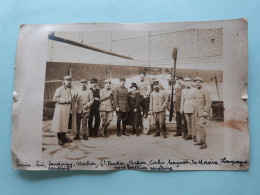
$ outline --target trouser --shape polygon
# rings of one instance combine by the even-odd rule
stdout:
[[[69,117],[68,125],[68,129],[72,129],[72,114],[70,114]]]
[[[117,117],[117,131],[120,131],[120,125],[122,119],[123,132],[127,131],[126,130],[126,121],[128,116],[128,112],[124,112],[118,111],[117,113],[116,111]]]
[[[99,109],[91,109],[88,123],[89,129],[89,136],[97,136],[99,127],[100,125],[100,114]],[[94,126],[93,128],[93,117],[95,117]]]
[[[101,115],[102,123],[102,128],[99,133],[100,135],[100,133],[106,135],[107,135],[107,131],[106,131],[108,126],[109,126],[110,123],[113,119],[113,111],[100,111]]]
[[[141,105],[141,106],[143,110],[143,115],[146,115],[147,117],[149,109],[150,98],[148,97],[145,98],[143,98],[140,105]]]
[[[195,136],[196,136],[196,120],[193,114],[194,113],[185,113],[185,117],[187,122],[188,135]]]
[[[181,112],[176,111],[176,119],[177,129],[177,133],[180,134],[182,133],[187,134],[188,131],[187,126],[187,121],[185,117],[184,113],[179,113]],[[182,122],[183,120],[183,124]]]
[[[80,125],[82,120],[82,126],[83,134],[87,134],[87,122],[90,115],[90,113],[88,112],[84,113],[78,113],[76,114],[77,130],[77,134],[79,134],[80,130]]]
[[[206,125],[207,119],[205,117],[202,116],[197,118],[198,120],[198,128],[200,135],[200,140],[202,143],[206,143]]]

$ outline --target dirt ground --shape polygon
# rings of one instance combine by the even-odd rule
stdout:
[[[155,125],[152,126],[148,135],[141,134],[138,138],[136,135],[116,137],[116,119],[114,119],[108,128],[109,138],[101,138],[103,137],[94,138],[90,137],[89,140],[75,140],[71,143],[68,143],[63,146],[59,146],[56,133],[50,131],[51,120],[43,121],[43,133],[42,154],[43,159],[50,160],[96,160],[119,159],[123,161],[131,159],[135,160],[169,158],[178,160],[195,159],[220,159],[227,155],[230,151],[241,154],[241,148],[237,145],[237,141],[242,143],[248,141],[245,134],[235,129],[227,128],[223,128],[223,122],[215,121],[209,121],[207,127],[207,142],[208,148],[203,150],[199,150],[199,146],[195,146],[192,140],[187,141],[179,137],[173,137],[175,129],[175,123],[167,124],[167,138],[159,137],[153,137],[155,130]],[[66,134],[73,140],[74,135],[73,133]],[[132,129],[132,127],[128,126],[127,129],[129,133]],[[227,137],[230,141],[226,142]]]

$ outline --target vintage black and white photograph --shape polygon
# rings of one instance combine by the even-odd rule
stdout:
[[[93,170],[120,169],[131,169],[165,171],[172,170],[198,170],[211,169],[215,170],[230,169],[245,169],[248,165],[249,147],[247,101],[247,72],[242,72],[234,68],[234,57],[238,62],[239,50],[235,52],[237,56],[233,56],[228,44],[238,42],[232,35],[239,37],[239,31],[230,35],[225,25],[190,27],[186,24],[185,28],[152,29],[106,30],[49,30],[44,39],[47,39],[44,68],[44,81],[41,85],[43,97],[42,103],[41,144],[41,160],[47,162],[39,168],[53,170],[89,169]],[[241,93],[238,97],[231,97]],[[243,79],[239,79],[243,73]],[[240,102],[235,104],[231,102]]]

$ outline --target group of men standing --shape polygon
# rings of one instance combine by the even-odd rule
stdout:
[[[175,105],[176,116],[177,130],[175,135],[174,133],[174,137],[181,136],[186,140],[192,140],[197,143],[193,145],[200,145],[200,149],[204,149],[207,148],[206,139],[206,126],[207,120],[209,116],[212,102],[209,93],[202,85],[203,80],[201,77],[197,77],[194,79],[195,87],[192,86],[191,79],[190,77],[186,77],[183,83],[183,77],[178,77],[175,89],[175,98],[176,96]],[[199,143],[196,136],[198,129],[200,136],[200,140]]]
[[[91,79],[91,89],[87,88],[88,81],[84,79],[81,80],[81,88],[78,92],[71,88],[71,76],[64,76],[64,85],[56,89],[53,100],[57,103],[56,104],[51,130],[57,132],[58,144],[63,145],[68,142],[73,142],[66,135],[71,122],[76,119],[77,132],[74,138],[76,140],[80,139],[80,128],[82,123],[83,139],[87,141],[87,126],[89,130],[89,136],[94,137],[100,136],[103,137],[108,137],[107,129],[113,118],[113,112],[116,111],[117,119],[117,136],[125,135],[130,136],[126,129],[126,125],[130,125],[133,127],[132,134],[139,135],[142,124],[142,117],[146,119],[150,110],[156,125],[156,132],[153,137],[160,136],[160,129],[162,129],[163,138],[166,138],[166,112],[168,101],[168,96],[165,90],[161,89],[159,81],[154,81],[151,87],[150,82],[145,80],[145,73],[139,73],[140,82],[136,83],[132,83],[129,92],[125,85],[125,78],[119,79],[120,85],[112,90],[110,80],[105,80],[105,87],[100,90],[97,87],[97,79]],[[175,105],[177,129],[175,136],[183,136],[184,139],[194,141],[196,145],[201,145],[200,149],[207,149],[206,140],[206,133],[205,128],[211,105],[209,93],[202,87],[202,77],[195,77],[196,88],[192,87],[190,78],[185,78],[183,84],[183,77],[178,77],[175,89]],[[196,134],[197,126],[200,133],[200,141],[197,143]],[[102,118],[102,128],[99,127]],[[121,122],[122,124],[122,132],[121,129]],[[141,116],[141,109],[143,113]]]

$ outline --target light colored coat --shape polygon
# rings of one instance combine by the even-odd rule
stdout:
[[[137,83],[139,93],[143,96],[145,97],[146,96],[150,96],[151,90],[151,86],[150,82],[146,81],[141,82]]]
[[[62,87],[57,88],[54,95],[53,100],[57,102],[56,103],[51,129],[52,131],[60,133],[62,132],[66,133],[68,130],[69,115],[72,113],[72,130],[76,130],[76,110],[75,105],[77,97],[77,93],[74,89],[70,88],[67,88],[67,90],[64,86],[60,86]]]
[[[159,92],[153,91],[150,96],[150,105],[149,107],[152,112],[160,112],[165,111],[165,107],[167,106],[168,98],[167,93],[163,90],[160,89]]]
[[[83,90],[83,89],[79,91],[78,90],[77,104],[77,108],[76,106],[77,113],[85,113],[90,112],[90,108],[94,101],[93,94],[93,92],[89,89]],[[87,105],[87,108],[84,108],[85,105]]]
[[[104,88],[100,90],[100,102],[101,100],[99,110],[102,111],[113,111],[113,103],[112,105],[113,96],[110,94],[114,94],[113,93],[112,89],[109,89],[109,90],[105,88]]]
[[[196,116],[200,117],[203,116],[203,112],[207,112],[208,114],[210,113],[210,109],[211,107],[212,101],[211,99],[208,91],[202,87],[200,89],[196,89],[195,95],[196,97],[195,108],[195,112],[194,112]]]
[[[195,108],[195,102],[196,98],[195,94],[196,92],[196,88],[190,87],[191,88],[186,88],[182,90],[181,101],[181,107],[180,112],[183,113],[181,112],[188,113],[193,113]]]

